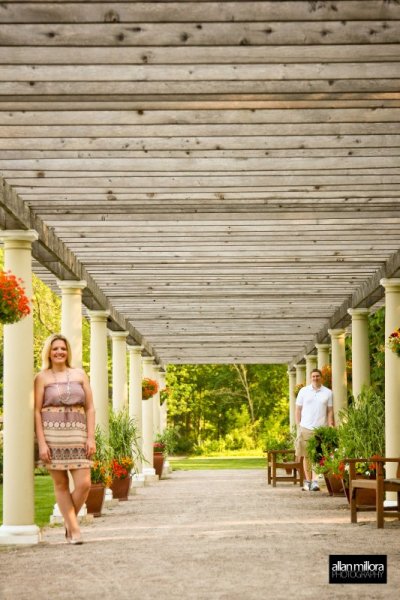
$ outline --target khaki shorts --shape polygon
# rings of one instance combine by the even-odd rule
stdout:
[[[296,457],[302,457],[306,456],[306,444],[309,439],[313,436],[314,432],[315,431],[300,426],[298,432],[295,444]]]

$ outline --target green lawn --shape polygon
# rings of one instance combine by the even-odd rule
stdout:
[[[173,470],[188,470],[211,469],[260,469],[266,467],[266,458],[260,457],[192,457],[188,458],[182,457],[170,457],[169,460]]]
[[[35,476],[35,524],[41,527],[49,524],[49,518],[53,511],[53,507],[55,503],[52,480],[50,476],[46,475],[47,476]],[[2,523],[3,486],[0,484],[0,523]]]

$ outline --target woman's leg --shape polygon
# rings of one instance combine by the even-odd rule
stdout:
[[[83,469],[77,469],[71,470],[71,474],[74,482],[74,490],[71,495],[73,504],[74,504],[76,514],[78,514],[81,508],[85,502],[87,498],[89,491],[91,483],[90,472],[90,468]]]
[[[69,480],[67,471],[62,471],[53,469],[49,471],[52,477],[53,481],[56,500],[64,520],[67,531],[69,536],[74,538],[79,537],[80,531],[73,500],[69,488]]]

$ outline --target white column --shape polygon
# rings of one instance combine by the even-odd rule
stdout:
[[[160,432],[161,434],[166,430],[167,426],[167,412],[168,408],[167,404],[167,400],[163,400],[165,401],[160,406]],[[165,371],[161,370],[159,373],[159,377],[160,393],[165,389],[166,385],[166,376]]]
[[[3,438],[4,448],[3,483],[3,524],[0,528],[0,544],[37,544],[40,539],[40,530],[34,523],[34,401],[33,380],[34,376],[33,343],[33,316],[32,312],[15,324],[4,325],[4,427]],[[31,244],[39,238],[35,231],[8,230],[1,232],[0,237],[4,242],[5,269],[10,270],[17,277],[22,279],[26,295],[32,298]]]
[[[152,399],[153,405],[153,432],[154,436],[160,433],[160,382],[159,373],[160,365],[153,365],[153,378],[157,381],[159,389]]]
[[[321,370],[325,367],[330,365],[329,355],[330,345],[330,344],[316,344],[317,352],[317,368]]]
[[[153,464],[153,404],[152,399],[142,400],[142,413],[143,421],[142,419],[143,435],[143,454],[144,458],[143,467],[143,474],[146,476],[155,476],[155,471]],[[143,367],[143,378],[148,378],[152,379],[154,377],[152,364],[154,360],[154,357],[145,357],[142,359]]]
[[[108,362],[107,339],[107,319],[109,316],[109,311],[95,310],[97,311],[89,311],[90,322],[91,326],[90,353],[90,381],[95,406],[96,422],[101,428],[106,435],[108,435],[109,425],[109,409],[108,386]]]
[[[362,390],[363,386],[370,386],[370,366],[369,347],[368,324],[368,316],[370,312],[368,308],[358,308],[356,309],[349,309],[348,312],[352,318],[352,391],[354,398],[358,397]]]
[[[338,425],[340,421],[339,416],[340,411],[347,408],[347,378],[346,365],[345,342],[345,329],[330,329],[328,331],[331,337],[332,345],[332,385],[334,412],[335,424]]]
[[[127,364],[126,339],[129,333],[126,331],[111,331],[110,334],[112,341],[112,405],[114,411],[119,411],[127,407],[128,403],[127,374]]]
[[[289,408],[290,428],[291,431],[296,425],[295,418],[295,406],[296,396],[295,392],[296,378],[296,370],[288,370],[287,372],[289,380]]]
[[[63,280],[65,281],[58,280],[58,284],[62,293],[61,333],[67,338],[71,346],[72,354],[72,362],[74,367],[82,367],[82,290],[87,286],[86,281]]]
[[[390,279],[382,279],[380,283],[385,289],[385,456],[390,457],[400,457],[400,357],[387,347],[387,342],[390,334],[400,326],[400,278],[394,278]],[[387,464],[387,476],[390,478],[395,477],[396,466]]]
[[[142,346],[128,346],[129,356],[129,415],[134,420],[137,427],[137,432],[140,451],[143,451],[142,415],[142,359],[141,352],[143,348]],[[138,474],[142,473],[142,461],[138,458],[135,466]]]
[[[311,371],[317,367],[317,355],[313,355],[309,354],[311,355],[305,355],[304,357],[306,361],[306,383],[308,386],[311,382]]]
[[[296,385],[300,385],[301,384],[306,385],[306,365],[302,363],[300,363],[295,365],[296,379]]]

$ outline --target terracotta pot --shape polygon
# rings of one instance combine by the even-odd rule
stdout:
[[[342,478],[336,475],[328,473],[329,474],[324,474],[324,477],[327,489],[330,496],[344,496],[345,493],[342,482]]]
[[[86,502],[87,512],[94,515],[94,517],[100,516],[103,508],[105,496],[105,486],[100,483],[92,483],[89,492]]]
[[[131,484],[131,476],[122,479],[114,478],[111,485],[111,489],[113,494],[113,498],[122,501],[127,501]]]
[[[357,489],[357,506],[363,506],[361,507],[369,506],[375,508],[376,506],[376,490],[372,489]],[[348,484],[342,481],[343,488],[346,496],[350,505],[350,494]],[[369,479],[369,477],[364,477],[360,474],[356,479]]]
[[[164,454],[159,452],[154,452],[153,456],[154,468],[156,472],[156,473],[161,479],[163,469],[164,459]]]

